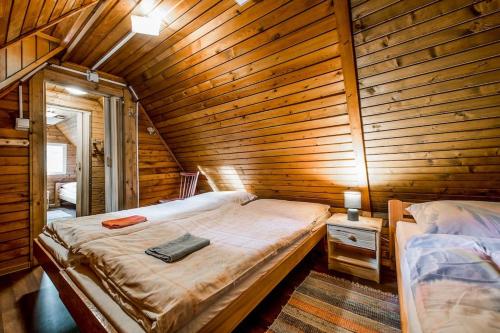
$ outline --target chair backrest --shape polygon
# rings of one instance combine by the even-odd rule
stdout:
[[[179,199],[184,199],[193,196],[195,193],[198,179],[199,175],[199,172],[192,173],[182,172],[180,174],[181,178]]]

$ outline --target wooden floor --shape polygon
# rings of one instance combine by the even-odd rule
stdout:
[[[78,332],[78,328],[59,298],[58,293],[48,277],[39,266],[38,267],[30,271],[16,273],[0,278],[0,333],[41,332],[45,333],[68,332]],[[397,293],[397,287],[394,275],[390,274],[383,274],[381,284],[375,283],[341,274],[327,271],[326,256],[322,251],[316,250],[307,256],[287,277],[240,325],[234,332],[247,332],[256,333],[265,332],[272,323],[288,300],[294,290],[305,278],[311,270],[322,272],[356,281],[385,291]]]

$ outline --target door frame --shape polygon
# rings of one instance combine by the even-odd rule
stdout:
[[[137,207],[138,199],[137,172],[136,174],[138,160],[137,151],[137,121],[135,112],[130,112],[134,104],[130,93],[127,88],[121,87],[102,81],[98,83],[90,82],[79,75],[75,75],[52,68],[46,68],[33,75],[29,81],[30,139],[30,241],[30,248],[32,249],[32,242],[42,231],[46,223],[47,204],[46,183],[46,118],[45,83],[49,82],[65,86],[71,85],[91,93],[111,97],[123,98],[124,102],[123,115],[123,125],[126,130],[122,146],[128,162],[132,162],[132,165],[127,165],[124,169],[124,204],[122,208],[126,209]],[[32,250],[30,255],[32,259]]]

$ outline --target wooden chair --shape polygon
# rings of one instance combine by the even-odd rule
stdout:
[[[180,175],[181,179],[179,196],[177,198],[169,199],[163,199],[158,202],[163,203],[176,200],[182,200],[190,197],[194,195],[196,190],[197,183],[199,176],[199,172],[190,173],[186,172],[181,172]]]

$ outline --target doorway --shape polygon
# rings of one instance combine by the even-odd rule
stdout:
[[[103,97],[88,93],[75,87],[66,87],[46,82],[46,105],[45,109],[46,129],[46,182],[47,204],[47,223],[59,219],[103,213],[106,207],[101,203],[105,196],[104,173],[104,136]]]
[[[30,216],[32,223],[32,239],[40,234],[47,222],[47,166],[47,138],[46,134],[47,108],[50,103],[47,93],[50,85],[56,85],[56,103],[68,100],[68,93],[74,97],[96,97],[100,102],[101,118],[103,123],[101,127],[94,126],[93,121],[98,118],[91,111],[90,120],[90,138],[83,140],[90,143],[81,147],[88,147],[88,154],[90,167],[81,170],[88,170],[89,176],[87,183],[89,187],[88,206],[88,214],[97,214],[101,212],[138,207],[137,146],[137,117],[136,106],[125,84],[107,79],[101,80],[97,83],[87,81],[85,73],[75,69],[54,65],[39,71],[30,78],[29,85],[29,100],[31,127],[29,139],[30,147]],[[105,118],[115,122],[110,125],[117,130],[113,133],[108,131],[108,125],[104,126]],[[112,182],[113,186],[107,186],[106,174],[111,174],[113,178]],[[106,207],[107,198],[113,198],[112,202],[116,202],[115,207]],[[100,132],[101,138],[94,137],[96,128],[102,128]],[[87,94],[78,96],[78,91],[69,88],[75,88]],[[102,183],[102,190],[98,190],[99,186],[98,181]],[[63,106],[75,111],[75,107]],[[76,107],[79,112],[86,111]],[[116,109],[111,116],[112,108]],[[108,146],[111,139],[114,143]],[[100,168],[95,166],[100,163]]]

